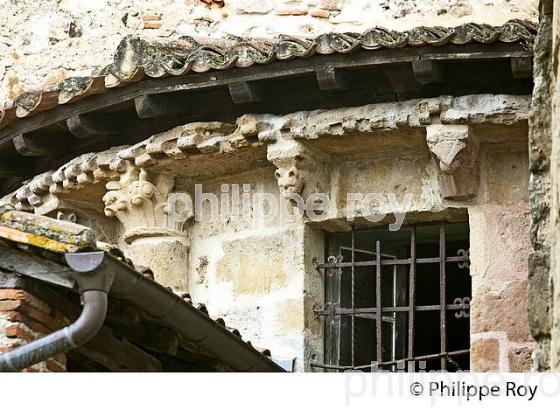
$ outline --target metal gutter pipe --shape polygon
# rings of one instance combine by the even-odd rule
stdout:
[[[112,283],[113,275],[108,272],[105,266],[103,252],[83,254],[78,253],[66,258],[69,265],[73,269],[80,293],[83,306],[82,312],[76,321],[64,328],[44,337],[0,355],[0,372],[12,372],[19,371],[61,353],[65,353],[86,343],[96,335],[103,325],[106,316],[108,300],[107,294]]]
[[[195,307],[185,301],[165,287],[147,278],[111,255],[101,252],[65,254],[65,260],[72,270],[80,291],[84,306],[81,316],[71,325],[50,335],[9,352],[0,355],[0,371],[18,371],[60,353],[66,352],[85,343],[95,336],[101,327],[105,318],[107,307],[107,294],[109,290],[112,297],[125,301],[135,306],[188,340],[201,346],[214,357],[235,371],[268,372],[285,370],[278,365]],[[64,286],[71,288],[73,284],[69,282]],[[39,279],[45,281],[44,277]]]
[[[207,315],[166,288],[154,281],[147,278],[111,255],[106,255],[105,259],[110,270],[116,272],[111,290],[111,296],[132,304],[188,340],[200,346],[214,357],[235,371],[266,372],[281,372],[285,370],[220,324],[211,319]]]

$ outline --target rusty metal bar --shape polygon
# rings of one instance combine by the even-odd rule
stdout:
[[[352,330],[351,339],[351,365],[342,365],[331,363],[326,365],[311,364],[315,367],[340,370],[353,369],[357,370],[372,368],[376,362],[378,366],[387,366],[417,360],[440,359],[441,370],[446,370],[449,356],[469,353],[469,349],[447,352],[447,311],[470,311],[470,305],[457,300],[452,304],[446,304],[446,263],[470,261],[468,255],[446,257],[446,235],[444,222],[439,223],[439,253],[438,257],[422,258],[417,258],[417,229],[416,225],[411,226],[410,241],[410,254],[408,259],[382,259],[381,246],[381,241],[375,240],[375,260],[356,262],[356,229],[352,227],[351,238],[351,262],[343,262],[339,259],[335,261],[331,259],[326,263],[318,265],[319,268],[333,268],[341,270],[346,267],[351,267],[351,308],[343,308],[338,305],[326,307],[322,310],[316,310],[314,315],[335,317],[350,316]],[[408,289],[408,306],[383,306],[382,299],[382,274],[383,266],[396,266],[399,265],[409,266]],[[440,336],[440,352],[421,356],[414,357],[414,348],[416,324],[416,312],[439,312]],[[383,361],[383,322],[395,320],[393,316],[386,314],[393,314],[397,312],[407,313],[408,320],[407,327],[407,337],[406,358],[385,357],[391,361]],[[439,264],[439,304],[429,305],[416,305],[417,291],[416,287],[417,275],[417,269],[416,264]],[[374,364],[365,365],[356,362],[356,317],[361,317],[375,321],[376,345],[375,360]],[[355,294],[356,290],[356,267],[368,267],[375,266],[375,294],[376,298],[375,307],[366,307],[356,308]]]
[[[410,254],[410,260],[411,260],[409,276],[409,292],[408,321],[408,357],[413,357],[414,353],[414,331],[415,309],[415,297],[416,255],[416,226],[412,226],[411,232],[410,247],[411,247]]]
[[[351,366],[339,365],[332,365],[317,363],[313,363],[309,364],[313,367],[327,369],[344,370],[358,370],[365,369],[382,366],[393,365],[403,362],[426,360],[435,359],[441,357],[448,357],[461,355],[470,353],[470,349],[465,349],[449,352],[445,352],[402,359],[370,364],[368,365]]]
[[[315,311],[315,314],[320,316],[337,315],[351,315],[352,309],[336,307],[336,308],[320,310]],[[383,313],[404,312],[410,312],[410,306],[404,306],[388,307],[386,306],[382,308]],[[415,312],[424,311],[437,311],[441,310],[441,306],[439,305],[425,305],[415,306]],[[444,309],[453,311],[458,310],[470,310],[470,306],[466,304],[447,304]],[[371,308],[356,308],[354,311],[356,315],[361,314],[377,314],[377,307],[373,307]]]
[[[412,263],[411,259],[385,259],[381,261],[381,265],[385,266],[400,265],[407,265]],[[320,269],[324,269],[336,267],[351,267],[353,262],[343,262],[341,263],[329,263],[317,264],[314,268]],[[416,258],[416,264],[440,264],[440,256],[436,257],[426,258]],[[470,258],[466,255],[462,256],[454,256],[446,257],[445,260],[447,263],[460,262],[468,262]],[[354,264],[355,267],[361,267],[376,266],[377,262],[375,261],[359,261]]]
[[[382,310],[381,287],[381,245],[379,239],[376,243],[376,304],[377,308],[376,329],[376,358],[378,363],[382,363]]]
[[[351,318],[351,362],[353,367],[355,364],[355,233],[354,228],[352,228],[351,237],[351,264],[352,262],[351,271],[351,311],[352,309]]]
[[[439,240],[440,274],[440,352],[445,352],[447,348],[446,331],[446,310],[445,306],[446,300],[446,265],[445,257],[446,253],[445,234],[445,226],[443,222],[440,226]],[[447,356],[441,356],[441,370],[446,370],[447,366]]]

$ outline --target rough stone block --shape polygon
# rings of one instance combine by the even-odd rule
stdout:
[[[532,365],[532,355],[533,349],[529,347],[514,347],[516,348],[511,348],[508,355],[509,359],[509,365],[510,367],[509,371],[514,372],[526,372],[530,370]]]
[[[471,363],[470,367],[472,371],[481,372],[496,371],[500,371],[500,344],[498,339],[490,338],[486,339],[481,339],[471,342],[471,355],[470,357]]]
[[[231,241],[223,244],[223,258],[218,261],[216,272],[219,281],[232,282],[234,293],[262,295],[285,287],[288,281],[289,257],[283,250],[288,246],[286,242],[290,238],[277,236],[266,236],[262,235],[247,239],[243,241]]]
[[[236,7],[237,11],[241,14],[266,14],[272,11],[276,3],[272,0],[264,0],[260,1],[248,0],[240,0],[236,2]]]
[[[471,306],[471,333],[480,333],[494,331],[501,331],[506,333],[510,341],[517,342],[529,342],[534,341],[530,333],[527,316],[527,281],[520,280],[506,283],[498,290],[493,290],[486,287],[479,287],[476,291]]]
[[[277,303],[277,312],[275,321],[277,326],[276,330],[283,333],[296,332],[304,331],[304,302],[303,298],[294,298],[286,300]]]

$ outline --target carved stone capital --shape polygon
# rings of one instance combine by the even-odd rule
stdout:
[[[457,200],[461,200],[470,198],[476,195],[478,187],[477,145],[469,129],[468,125],[451,125],[435,124],[426,126],[426,136],[427,144],[436,162],[439,172],[439,181],[443,199]]]
[[[289,139],[279,139],[274,143],[267,146],[267,159],[275,165],[277,169],[275,175],[281,195],[289,199],[290,194],[296,194],[301,196],[305,201],[312,193],[323,193],[328,194],[328,166],[327,155],[313,148],[300,141]]]
[[[174,186],[174,180],[172,176],[163,174],[151,175],[144,169],[138,168],[129,164],[126,170],[120,177],[118,181],[110,181],[106,184],[107,192],[102,198],[105,205],[104,211],[106,216],[118,218],[124,227],[124,236],[125,242],[130,243],[139,238],[154,237],[174,237],[181,238],[186,237],[182,231],[184,222],[168,224],[168,206],[167,199]]]

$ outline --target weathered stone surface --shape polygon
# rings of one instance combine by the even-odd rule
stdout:
[[[304,330],[305,321],[304,310],[304,302],[303,298],[295,298],[280,302],[277,303],[277,312],[275,320],[278,327],[278,332],[300,332]]]
[[[530,370],[532,366],[532,355],[533,349],[526,347],[515,347],[510,349],[508,356],[509,360],[510,372],[526,372]]]
[[[288,273],[291,268],[289,264],[290,256],[283,253],[289,239],[285,236],[268,236],[263,235],[252,238],[248,238],[241,242],[237,241],[225,242],[223,246],[223,258],[217,261],[216,274],[219,281],[228,282],[232,285],[235,293],[242,294],[263,295],[284,288],[288,283]]]
[[[529,136],[529,155],[531,175],[530,182],[531,225],[530,236],[534,251],[529,260],[529,312],[531,324],[531,330],[538,343],[535,353],[534,370],[546,370],[550,368],[550,336],[552,312],[550,289],[551,278],[550,273],[550,239],[549,231],[551,223],[551,186],[550,163],[552,148],[551,116],[552,114],[551,103],[552,45],[553,40],[552,19],[552,1],[542,0],[540,4],[539,30],[534,47],[534,84],[533,97],[529,120],[530,127]]]
[[[500,371],[500,342],[498,339],[488,338],[484,338],[472,342],[470,355],[471,365],[471,371],[479,372]]]
[[[445,199],[458,200],[469,198],[476,195],[478,188],[478,169],[476,162],[478,152],[476,143],[467,125],[453,125],[433,124],[426,127],[426,139],[428,146],[436,161],[440,172],[439,179],[442,194]]]
[[[499,25],[511,19],[536,19],[536,0],[491,1],[461,0],[366,2],[358,0],[315,2],[320,10],[329,10],[328,18],[317,18],[310,15],[277,15],[276,10],[305,8],[306,2],[294,4],[292,0],[277,0],[217,2],[217,6],[210,7],[203,2],[164,0],[154,3],[149,3],[126,0],[40,2],[25,0],[2,3],[2,15],[11,16],[0,21],[0,52],[3,58],[0,64],[0,101],[12,100],[23,91],[35,90],[53,84],[71,75],[88,76],[111,62],[112,53],[120,39],[129,34],[140,34],[153,38],[176,38],[182,36],[213,38],[225,38],[231,35],[271,39],[281,33],[306,37],[332,32],[362,32],[372,27],[381,26],[400,31],[422,26],[443,26],[450,27],[469,22]]]
[[[550,289],[551,281],[548,263],[549,256],[541,251],[534,251],[529,257],[529,276],[528,301],[529,323],[533,337],[537,340],[549,337],[551,329],[551,294]]]
[[[381,149],[402,151],[419,150],[418,144],[427,144],[414,138],[403,138],[413,133],[420,134],[427,127],[438,124],[437,114],[442,118],[449,112],[455,101],[460,100],[461,114],[455,118],[458,124],[480,124],[485,103],[489,105],[490,123],[494,123],[501,114],[497,107],[504,107],[503,113],[508,119],[505,123],[510,124],[513,118],[521,124],[525,124],[530,101],[527,96],[477,95],[455,98],[443,97],[392,103],[372,104],[358,107],[298,112],[282,116],[270,115],[243,115],[233,124],[212,122],[188,124],[154,136],[131,147],[114,147],[104,152],[79,156],[53,172],[40,175],[11,195],[4,196],[0,203],[10,203],[18,209],[30,210],[39,208],[54,196],[80,191],[92,184],[104,184],[110,181],[117,181],[127,170],[130,162],[140,168],[153,169],[157,173],[201,175],[206,166],[208,173],[218,174],[222,168],[235,163],[227,157],[220,161],[212,157],[220,166],[213,165],[205,156],[234,153],[251,149],[256,150],[264,144],[270,144],[270,161],[280,163],[289,157],[288,151],[297,152],[296,148],[311,153],[310,158],[317,158],[317,166],[324,160],[321,151],[326,149],[334,153],[355,151],[358,146],[361,153],[372,148],[382,153]],[[318,149],[290,140],[312,141],[318,140]],[[391,131],[399,131],[394,135],[400,138],[375,138]],[[323,190],[325,185],[316,180],[312,183]],[[453,128],[465,126],[455,124],[442,126]],[[289,173],[292,165],[281,168]],[[470,101],[471,108],[465,101]]]
[[[500,290],[492,290],[482,285],[477,288],[471,303],[471,333],[481,333],[493,331],[500,331],[506,333],[510,341],[519,342],[529,342],[533,340],[529,329],[527,318],[527,282],[522,280],[517,281],[505,282]]]
[[[507,206],[500,206],[482,205],[469,208],[469,216],[471,255],[471,274],[475,285],[479,282],[494,290],[500,290],[504,283],[527,280],[527,261],[530,250],[530,244],[526,234],[528,230],[529,220],[529,211],[527,205]],[[474,286],[473,293],[477,292]],[[523,311],[523,315],[527,314]]]
[[[473,279],[473,300],[471,322],[473,333],[498,334],[506,352],[511,347],[530,346],[531,336],[527,325],[526,304],[527,256],[529,252],[527,189],[519,181],[528,179],[528,171],[522,159],[526,152],[526,114],[511,115],[514,110],[527,111],[529,98],[513,97],[519,103],[501,104],[508,96],[484,96],[464,98],[454,106],[462,113],[453,116],[453,122],[441,126],[461,130],[473,128],[481,142],[478,159],[483,175],[477,195],[469,199],[446,200],[442,197],[437,178],[439,167],[433,160],[426,139],[426,127],[440,124],[443,115],[451,109],[455,98],[447,97],[280,115],[244,115],[235,124],[201,123],[182,126],[133,145],[98,154],[81,156],[52,173],[33,180],[4,201],[50,213],[62,210],[62,202],[75,203],[79,200],[100,211],[107,190],[123,193],[125,202],[136,196],[139,204],[149,205],[144,190],[127,187],[158,189],[156,206],[163,205],[164,192],[193,192],[195,184],[203,184],[203,191],[221,195],[223,184],[249,184],[251,193],[265,193],[278,200],[282,190],[303,193],[325,190],[332,200],[325,226],[334,231],[347,230],[348,193],[395,195],[398,204],[386,201],[373,211],[391,214],[381,224],[394,223],[393,211],[404,210],[408,222],[435,220],[469,220],[471,237],[471,272]],[[322,352],[322,322],[313,317],[313,308],[323,305],[323,278],[311,261],[324,257],[325,227],[300,221],[285,225],[277,218],[264,222],[251,217],[255,210],[250,206],[241,212],[247,219],[236,219],[234,210],[223,212],[216,221],[207,217],[190,224],[182,244],[178,237],[161,235],[133,236],[127,245],[125,234],[133,224],[120,224],[117,218],[106,218],[115,228],[111,238],[125,248],[126,253],[136,264],[152,268],[158,281],[179,290],[188,288],[194,301],[205,303],[212,314],[234,318],[243,335],[288,357],[297,357],[296,368],[303,369],[311,361],[320,361]],[[157,186],[157,175],[173,175],[174,185]],[[138,219],[152,222],[164,215],[159,207],[157,219],[148,205],[150,212]],[[479,360],[494,351],[480,346]],[[489,104],[490,116],[481,115],[485,104]],[[506,107],[502,119],[495,107]],[[487,362],[481,362],[480,368],[492,368]],[[281,173],[277,181],[273,176],[277,169]],[[109,207],[119,203],[117,198]]]

